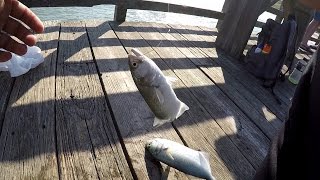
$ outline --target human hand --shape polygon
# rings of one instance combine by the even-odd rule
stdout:
[[[27,7],[21,3],[17,0],[0,0],[0,48],[1,48],[19,55],[22,55],[26,53],[27,49],[26,45],[33,46],[37,42],[36,38],[33,34],[33,31],[37,33],[43,33],[44,27],[40,19]],[[2,51],[0,51],[0,62],[8,61],[11,57],[11,53]],[[24,43],[18,42],[9,36],[14,36]],[[25,25],[21,24],[22,21]]]

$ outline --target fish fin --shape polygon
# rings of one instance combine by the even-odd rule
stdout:
[[[159,102],[161,103],[159,104],[163,104],[164,102],[164,97],[162,93],[159,88],[155,88],[156,94],[157,97]]]
[[[167,180],[170,172],[170,168],[171,168],[168,164],[166,168],[164,169],[166,170],[163,170],[161,174],[163,174],[161,176],[161,180]]]
[[[156,117],[154,119],[153,127],[158,127],[168,122],[172,122],[172,120],[170,119],[160,119]]]
[[[185,111],[189,110],[189,107],[185,104],[182,102],[181,102],[179,111],[176,117],[176,119],[180,117]]]
[[[177,81],[177,78],[168,76],[165,77],[168,83],[168,84],[172,85],[173,82]]]
[[[166,155],[172,160],[174,160],[174,158],[173,158],[171,149],[167,147],[167,148],[164,149]]]
[[[211,175],[210,161],[209,160],[210,155],[209,154],[205,152],[199,151],[199,157],[201,166],[205,168],[206,170],[210,172]]]

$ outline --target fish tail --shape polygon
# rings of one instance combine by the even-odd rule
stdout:
[[[156,117],[154,119],[153,127],[158,127],[168,122],[172,122],[174,120],[170,119],[160,119]]]
[[[207,180],[216,180],[215,177],[211,176],[212,177],[207,178]]]
[[[189,110],[189,107],[187,105],[182,102],[180,104],[180,108],[178,113],[176,117],[176,119],[180,117],[185,111]]]
[[[212,175],[211,169],[210,166],[209,156],[210,156],[209,154],[205,152],[199,151],[199,157],[201,166],[204,168],[207,173],[208,176],[210,176],[206,179],[211,180],[215,180],[215,179]]]

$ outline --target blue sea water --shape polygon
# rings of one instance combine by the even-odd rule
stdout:
[[[38,15],[41,20],[46,21],[52,20],[65,21],[71,21],[92,19],[113,20],[115,5],[98,5],[91,7],[51,7],[35,8],[31,8],[33,12]],[[172,13],[170,11],[170,5],[168,8],[168,12],[158,12],[142,10],[128,10],[126,20],[129,21],[157,22],[163,23],[176,24],[193,25],[200,26],[215,27],[218,20],[209,18],[187,15]],[[171,2],[169,3],[181,4],[205,9],[209,9],[217,11],[221,11],[223,6],[224,0],[199,0],[195,1],[187,0],[155,0],[153,1]],[[275,18],[275,15],[265,12],[259,17],[259,21],[264,22],[269,18]],[[254,32],[258,32],[260,29],[255,27]]]

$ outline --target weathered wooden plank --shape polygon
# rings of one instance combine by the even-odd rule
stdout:
[[[215,37],[205,36],[204,37],[197,35],[193,35],[189,33],[189,29],[192,31],[200,28],[195,27],[175,25],[170,25],[171,27],[185,37],[188,41],[193,41],[194,47],[198,47],[199,43],[194,43],[194,40],[197,40],[201,42],[201,45],[207,43],[207,48],[199,47],[199,49],[209,57],[219,64],[221,67],[235,78],[242,84],[254,95],[270,109],[279,119],[284,120],[286,116],[287,109],[287,105],[283,102],[280,106],[274,98],[271,93],[264,88],[260,85],[258,80],[249,74],[245,71],[240,69],[240,67],[233,64],[228,58],[217,52],[215,46],[214,41],[215,43]]]
[[[280,81],[279,80],[274,89],[274,90],[278,96],[286,106],[290,105],[290,100],[292,97],[292,92],[294,92],[295,86],[293,86],[292,84],[284,83],[283,83]],[[244,73],[248,72],[247,71],[241,62],[233,59],[228,61],[230,62],[228,63],[234,64],[234,67],[236,67]],[[205,32],[214,36],[215,34],[215,32],[210,30],[210,29],[205,27],[201,27],[201,29],[205,30]],[[257,82],[260,84],[261,84],[261,82],[257,80],[254,81]],[[247,73],[248,75],[255,79],[253,76]],[[190,30],[194,30],[193,26]],[[211,38],[211,40],[214,40],[214,38]],[[219,54],[223,54],[225,53],[221,53]],[[251,43],[253,42],[248,41]]]
[[[159,31],[163,36],[173,44],[199,68],[205,73],[206,73],[211,80],[231,99],[263,132],[267,135],[270,140],[275,136],[277,128],[278,129],[282,126],[282,122],[272,113],[265,106],[265,105],[252,94],[240,83],[226,71],[219,66],[220,65],[213,61],[198,49],[193,47],[183,36],[173,30],[168,33],[167,31],[163,31],[164,28],[169,28],[169,26],[161,24],[154,24],[153,27]]]
[[[0,99],[0,135],[1,133],[4,117],[5,111],[7,107],[10,96],[14,81],[14,78],[11,78],[8,72],[0,72],[0,84],[2,84],[2,86],[0,86],[0,90],[1,94]]]
[[[287,81],[283,82],[279,81],[278,82],[275,88],[274,88],[276,93],[280,95],[280,99],[287,105],[290,105],[290,100],[292,97],[295,90],[295,86],[291,84]],[[239,61],[232,59],[231,59],[228,61],[236,66],[233,67],[236,67],[240,69],[241,71],[246,72],[248,72],[247,71],[243,65],[244,64],[239,63]],[[206,27],[198,27],[203,30],[204,30],[205,33],[212,36],[216,36],[216,29],[214,29]],[[198,29],[199,28],[187,27],[188,31],[184,33],[188,33],[189,29],[191,31],[194,31]],[[248,45],[252,45],[257,43],[252,40],[248,40]],[[205,39],[210,41],[208,42],[213,42],[215,38],[215,37],[211,38],[209,38]],[[250,76],[252,75],[247,75]],[[259,84],[261,84],[260,82]]]
[[[222,23],[219,23],[219,34],[217,40],[217,46],[226,52],[231,56],[237,59],[242,55],[254,27],[257,21],[259,15],[261,14],[260,9],[264,8],[267,2],[266,0],[226,0],[222,12],[226,13]]]
[[[166,76],[174,77],[178,79],[177,82],[173,83],[173,87],[178,97],[190,107],[190,110],[184,115],[174,122],[174,124],[182,137],[183,137],[188,146],[195,149],[200,149],[209,153],[211,157],[211,166],[214,176],[218,179],[222,179],[239,178],[239,179],[251,177],[255,172],[253,168],[244,157],[233,143],[229,139],[219,126],[205,109],[192,94],[182,82],[156,53],[142,38],[139,33],[134,31],[133,27],[130,27],[130,23],[125,22],[120,25],[111,24],[113,29],[123,45],[128,51],[132,48],[138,48],[145,53],[147,53],[147,56],[153,59],[162,70]],[[236,163],[234,160],[235,158],[239,160]]]
[[[314,37],[311,37],[310,40],[315,42],[317,45],[320,41],[319,39],[320,35],[318,38]]]
[[[283,83],[280,80],[274,90],[284,96],[281,96],[286,98],[282,100],[287,104],[291,104],[289,102],[289,100],[292,96],[295,89],[295,86],[291,84]],[[203,30],[204,30],[204,35],[206,32],[206,34],[214,36],[213,38],[211,38],[213,41],[217,33],[217,30],[212,28],[204,27],[198,27]],[[230,60],[230,62],[235,63],[236,63],[236,67],[237,66],[240,68],[244,71],[247,71],[243,68],[243,65],[239,63],[237,63],[239,61],[234,60]],[[249,46],[256,44],[256,40],[249,40],[247,44],[247,45],[251,45]],[[196,29],[192,28],[189,30],[193,31],[198,30]],[[256,37],[252,37],[250,38],[254,38]]]
[[[120,144],[107,104],[92,55],[85,27],[83,23],[79,22],[62,23],[61,31],[57,71],[56,95],[57,105],[56,119],[57,123],[57,145],[59,156],[59,164],[62,179],[133,179]]]
[[[255,27],[257,27],[261,28],[266,24],[263,22],[257,21],[255,25]]]
[[[269,145],[269,140],[242,112],[222,91],[183,54],[176,48],[169,44],[169,41],[163,41],[159,44],[153,40],[161,41],[166,39],[164,37],[153,29],[150,24],[144,23],[138,23],[140,24],[132,24],[140,34],[166,63],[183,82],[217,122],[220,126],[254,167],[257,168],[265,155]],[[144,31],[140,31],[139,27],[144,27]]]
[[[32,70],[28,73],[16,79],[5,116],[2,133],[0,139],[0,179],[58,179],[58,169],[55,142],[55,113],[54,109],[55,95],[55,84],[56,60],[59,32],[59,25],[53,22],[45,24],[45,33],[37,35],[39,41],[38,46],[43,50],[42,52],[45,58],[45,62],[38,67]]]
[[[125,148],[127,152],[135,174],[135,178],[140,179],[159,179],[163,176],[168,176],[168,179],[187,179],[188,177],[182,173],[171,168],[168,175],[163,171],[167,170],[165,165],[161,165],[157,162],[153,160],[144,148],[146,141],[157,137],[169,139],[177,142],[182,143],[178,135],[170,124],[165,125],[157,129],[152,128],[153,120],[153,115],[142,97],[138,91],[129,72],[128,61],[128,57],[127,53],[117,38],[117,37],[107,22],[91,21],[86,23],[91,44],[92,44],[94,54],[103,83],[103,86],[106,92],[115,118],[116,124],[122,137]]]
[[[282,16],[283,12],[280,10],[273,7],[269,7],[269,9],[268,7],[266,11],[278,16]]]

